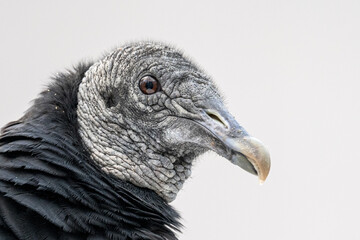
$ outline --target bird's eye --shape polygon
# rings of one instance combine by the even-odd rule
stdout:
[[[148,95],[152,94],[156,92],[160,89],[160,85],[159,83],[154,77],[150,76],[144,76],[140,81],[139,86],[140,88],[143,93]]]

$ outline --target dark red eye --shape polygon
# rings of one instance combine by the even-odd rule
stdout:
[[[158,91],[160,87],[160,86],[158,82],[154,77],[150,76],[144,76],[140,81],[139,86],[142,92],[145,94],[149,95],[154,93]]]

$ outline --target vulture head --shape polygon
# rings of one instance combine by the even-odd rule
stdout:
[[[140,187],[153,190],[167,202],[173,201],[186,179],[190,176],[192,163],[195,158],[208,150],[212,150],[248,172],[257,176],[262,183],[268,175],[270,167],[269,153],[261,142],[247,133],[227,110],[216,86],[210,78],[180,52],[162,44],[145,42],[127,45],[114,51],[90,67],[86,72],[79,86],[77,111],[79,131],[83,144],[95,166],[112,176]]]

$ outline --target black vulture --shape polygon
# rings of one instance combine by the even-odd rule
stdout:
[[[2,129],[0,139],[0,239],[100,239],[177,240],[176,232],[180,231],[179,215],[169,204],[176,196],[186,179],[190,176],[192,163],[196,157],[208,150],[214,151],[264,181],[269,173],[270,165],[269,153],[261,142],[248,134],[225,108],[219,92],[210,78],[178,50],[164,44],[152,42],[134,42],[113,51],[94,63],[80,64],[72,70],[56,75],[46,90],[42,92],[22,118],[7,125]]]

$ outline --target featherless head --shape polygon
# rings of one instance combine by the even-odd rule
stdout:
[[[174,200],[183,183],[191,175],[191,167],[193,159],[208,150],[212,150],[249,172],[258,176],[261,182],[266,179],[270,166],[269,154],[261,142],[251,136],[240,126],[226,109],[219,93],[212,80],[195,65],[175,49],[161,44],[150,42],[128,44],[114,51],[92,66],[86,73],[79,87],[77,112],[80,136],[94,163],[104,172],[139,186],[153,190],[168,202]]]

